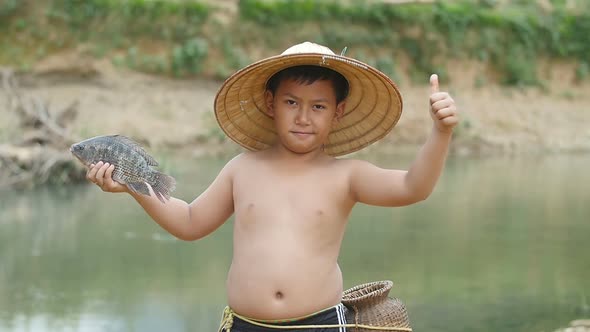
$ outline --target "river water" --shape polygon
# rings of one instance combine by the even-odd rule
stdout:
[[[394,280],[392,294],[405,302],[415,331],[528,331],[533,332],[552,331],[574,319],[590,317],[590,156],[585,155],[471,158],[452,157],[435,191],[426,202],[403,208],[387,208],[358,205],[353,211],[341,252],[340,261],[346,287],[377,280]],[[126,195],[104,193],[94,186],[83,184],[67,187],[45,187],[32,191],[0,192],[0,331],[171,331],[216,331],[225,301],[224,282],[231,258],[232,219],[206,239],[189,243],[176,240],[162,230]],[[208,158],[183,160],[169,159],[170,171],[179,181],[176,197],[191,200],[209,184],[227,159]],[[410,160],[374,156],[367,159],[385,167],[407,168]]]

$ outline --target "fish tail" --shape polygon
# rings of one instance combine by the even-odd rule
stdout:
[[[127,183],[128,188],[130,188],[133,192],[138,193],[139,193],[150,196],[148,195],[150,195],[149,189],[146,183],[141,181],[137,181],[139,182],[131,182]]]
[[[155,194],[159,200],[163,203],[165,203],[165,200],[170,200],[171,192],[175,190],[176,186],[176,182],[173,177],[160,172],[159,171],[155,171],[152,178],[152,183],[150,183]]]

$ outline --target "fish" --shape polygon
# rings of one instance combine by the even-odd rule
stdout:
[[[149,186],[151,186],[157,198],[163,203],[171,198],[171,193],[176,189],[176,180],[171,176],[157,170],[158,162],[142,148],[140,144],[128,137],[121,135],[104,135],[86,139],[71,145],[70,151],[84,166],[88,167],[101,161],[115,166],[112,175],[113,180],[128,187],[132,192],[150,196]]]

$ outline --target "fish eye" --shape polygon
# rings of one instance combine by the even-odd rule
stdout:
[[[80,145],[75,146],[75,150],[76,149],[81,151],[84,150],[84,147]]]

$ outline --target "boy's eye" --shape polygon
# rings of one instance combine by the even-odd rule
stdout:
[[[295,105],[296,103],[296,101],[292,100],[286,100],[286,103],[289,105]]]
[[[320,110],[324,110],[326,107],[323,105],[314,105],[314,108]]]

